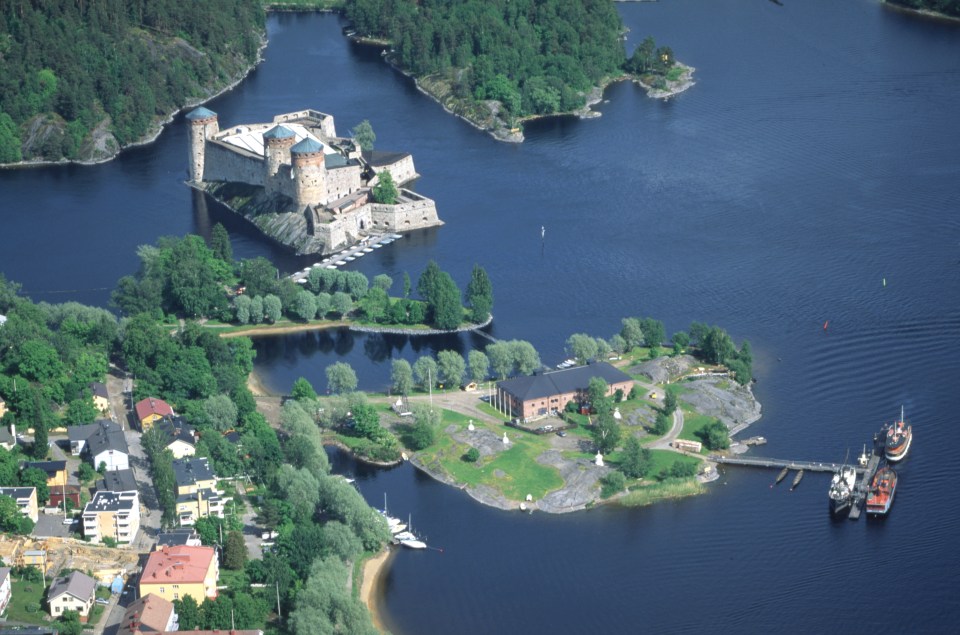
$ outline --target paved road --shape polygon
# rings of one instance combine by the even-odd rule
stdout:
[[[679,407],[674,410],[673,417],[673,424],[670,430],[660,439],[647,446],[652,449],[661,449],[681,452],[672,446],[672,442],[677,438],[683,427],[684,423],[684,416],[682,411]]]

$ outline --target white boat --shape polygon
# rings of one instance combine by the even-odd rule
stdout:
[[[394,525],[390,525],[390,529],[391,533],[395,534],[399,534],[403,532],[407,529],[407,525],[402,522]]]
[[[365,253],[372,253],[373,251],[373,249],[368,247],[369,248],[364,248],[363,251]]]
[[[401,540],[400,544],[407,548],[416,549],[426,549],[427,546],[425,542],[420,540],[414,539],[412,540]]]
[[[397,541],[412,540],[416,540],[416,536],[412,532],[406,531],[402,531],[394,535],[394,537]]]

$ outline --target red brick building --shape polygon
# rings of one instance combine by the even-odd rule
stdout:
[[[554,411],[562,411],[570,400],[583,400],[590,380],[595,377],[603,378],[608,385],[608,395],[613,395],[618,388],[628,394],[634,384],[634,380],[628,375],[604,362],[528,376],[514,378],[498,382],[494,405],[512,417],[526,420],[547,415]]]

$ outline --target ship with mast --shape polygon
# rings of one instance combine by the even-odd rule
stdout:
[[[884,452],[886,459],[891,462],[898,462],[907,456],[912,442],[912,426],[905,421],[903,405],[901,407],[901,414],[900,419],[886,427],[886,431],[884,443],[885,447]]]

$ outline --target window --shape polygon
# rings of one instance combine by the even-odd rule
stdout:
[[[165,587],[160,587],[159,591],[161,594],[165,592]]]
[[[175,600],[179,600],[179,593],[174,593],[173,595],[173,599]]]

